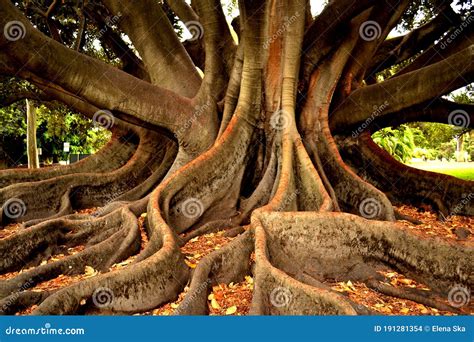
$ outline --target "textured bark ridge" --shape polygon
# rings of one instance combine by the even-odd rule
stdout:
[[[370,140],[369,130],[351,134],[361,123],[409,121],[417,118],[413,110],[452,90],[474,80],[473,45],[456,48],[444,58],[378,83],[370,73],[415,57],[418,37],[425,48],[435,49],[437,38],[452,27],[438,16],[431,25],[405,39],[384,40],[407,8],[409,1],[332,1],[314,21],[310,16],[308,0],[239,0],[239,46],[235,44],[218,0],[168,1],[170,7],[181,20],[196,24],[197,38],[181,46],[159,2],[145,1],[135,7],[124,1],[103,1],[104,9],[124,16],[116,27],[128,36],[141,57],[124,53],[122,71],[64,46],[36,30],[8,0],[0,0],[0,24],[16,21],[25,31],[25,39],[0,39],[0,72],[29,80],[48,98],[63,102],[90,117],[101,110],[108,110],[114,121],[112,140],[95,155],[73,165],[42,170],[0,170],[0,226],[21,222],[22,231],[0,240],[0,273],[23,271],[10,279],[0,281],[0,312],[10,315],[37,304],[33,314],[130,314],[148,311],[176,299],[186,286],[190,287],[176,314],[208,314],[207,298],[213,284],[238,282],[251,273],[255,279],[251,314],[367,314],[371,311],[329,288],[325,281],[357,280],[380,292],[457,313],[459,309],[428,295],[383,286],[377,271],[387,266],[429,286],[435,295],[446,297],[454,285],[472,289],[474,249],[471,242],[450,243],[418,235],[396,222],[392,201],[433,204],[443,215],[473,215],[473,182],[414,170],[393,160]],[[230,243],[205,257],[194,270],[188,267],[180,247],[195,236],[228,229],[241,233]],[[89,265],[102,273],[56,291],[31,291],[38,284],[64,274],[80,274]],[[46,264],[41,260],[74,246],[85,246],[80,252]],[[362,29],[376,17],[383,28],[373,37]],[[138,217],[146,217],[147,244],[142,249]],[[132,264],[115,270],[110,266],[134,256]],[[374,121],[372,110],[389,102]],[[447,120],[448,113],[437,112],[434,121]],[[74,211],[97,207],[93,215]],[[200,78],[193,65],[203,67],[204,77]],[[472,118],[472,107],[466,106],[461,109]],[[420,115],[430,121],[430,111],[420,111]],[[147,26],[155,33],[144,36]],[[442,102],[446,109],[457,104]],[[103,43],[110,43],[110,31]]]

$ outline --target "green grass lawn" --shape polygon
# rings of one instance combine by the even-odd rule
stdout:
[[[474,162],[465,163],[449,162],[414,162],[407,165],[420,169],[454,176],[462,179],[474,181]]]

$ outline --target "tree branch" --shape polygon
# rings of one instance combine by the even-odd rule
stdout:
[[[333,113],[331,117],[331,128],[335,130],[342,130],[345,126],[358,124],[372,116],[375,108],[380,107],[379,116],[403,110],[413,106],[450,92],[474,81],[474,44],[470,47],[442,61],[416,71],[390,79],[381,83],[368,86],[354,91]]]
[[[81,10],[80,8],[80,15],[79,13],[80,20],[79,27],[77,33],[77,37],[74,43],[73,49],[77,51],[80,51],[82,44],[83,41],[86,24],[86,18],[82,8]]]
[[[136,77],[149,82],[151,81],[150,77],[144,66],[142,60],[132,51],[128,45],[114,29],[108,26],[104,19],[102,11],[106,9],[89,3],[84,10],[85,14],[90,20],[94,22],[99,31],[104,33],[99,36],[99,38],[104,45],[111,49],[116,56],[122,61],[122,70]]]
[[[165,2],[178,18],[182,21],[185,26],[191,26],[191,24],[197,25],[200,21],[199,17],[192,7],[187,4],[184,0],[165,0]],[[192,39],[184,41],[182,44],[191,58],[195,66],[204,71],[205,65],[205,55],[202,38],[196,39],[192,38]]]
[[[112,13],[120,19],[119,25],[128,36],[142,58],[146,68],[150,75],[153,84],[159,85],[187,97],[194,97],[201,83],[201,79],[190,58],[177,36],[160,4],[153,0],[143,0],[132,4],[124,0],[103,0],[103,2]]]
[[[417,53],[429,47],[433,42],[444,34],[448,30],[452,27],[460,23],[460,18],[458,14],[454,12],[450,6],[447,6],[446,9],[439,13],[433,20],[403,36],[386,40],[379,48],[370,65],[368,75],[372,75],[393,65],[401,62],[413,56]]]
[[[469,47],[474,41],[474,23],[469,18],[473,18],[471,15],[467,20],[463,21],[460,25],[453,29],[435,45],[433,45],[425,51],[410,64],[398,72],[395,76],[398,76],[410,72],[442,60]]]
[[[370,126],[374,126],[374,130],[386,127],[395,127],[405,123],[416,122],[432,122],[455,125],[457,123],[466,128],[474,128],[474,105],[468,104],[462,104],[443,99],[437,99],[435,100],[421,103],[398,112],[391,113],[375,119]],[[458,122],[456,119],[456,114],[459,120]]]
[[[8,95],[2,96],[0,96],[0,107],[6,107],[11,105],[15,103],[26,99],[43,100],[45,100],[44,99],[40,93],[34,91],[24,90],[22,91],[16,91],[13,93]]]
[[[236,46],[230,33],[230,31],[221,6],[220,0],[196,0],[195,3],[201,22],[204,32],[205,62],[204,78],[200,94],[204,93],[210,95],[214,96],[216,100],[220,100],[225,92],[225,88],[227,84],[234,60]]]
[[[350,61],[344,71],[344,82],[348,84],[344,88],[348,91],[354,88],[358,88],[363,80],[367,69],[371,60],[379,47],[399,21],[405,11],[410,4],[410,0],[393,0],[389,1],[385,1],[379,4],[375,5],[371,12],[369,19],[360,26],[359,30],[362,30],[360,34],[359,41],[351,55]],[[364,36],[364,25],[368,28],[373,28],[376,35],[368,38]],[[346,94],[341,94],[343,99],[348,93]]]
[[[193,9],[183,0],[165,0],[165,2],[182,22],[186,24],[187,23],[193,21],[199,22],[199,17]]]
[[[16,20],[21,22],[26,28],[25,38],[14,41],[7,40],[4,34],[0,36],[0,50],[1,72],[8,74],[14,74],[25,79],[31,79],[32,75],[38,74],[44,79],[50,80],[61,87],[99,108],[115,111],[130,119],[136,119],[157,127],[161,127],[173,133],[188,120],[193,111],[191,101],[168,90],[149,84],[111,66],[70,49],[47,37],[33,27],[8,0],[0,0],[0,25],[4,26],[7,22]]]
[[[303,62],[304,68],[303,74],[304,79],[308,79],[315,65],[326,55],[330,52],[335,43],[337,43],[337,37],[342,37],[348,22],[353,18],[374,5],[377,1],[373,0],[360,0],[356,1],[348,0],[333,1],[328,4],[306,31],[303,43],[303,54],[304,58]]]

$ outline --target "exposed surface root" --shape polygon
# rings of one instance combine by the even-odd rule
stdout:
[[[64,214],[72,208],[77,209],[100,206],[118,199],[129,191],[141,185],[148,177],[152,176],[155,170],[159,169],[164,158],[166,166],[170,162],[169,149],[174,149],[173,143],[156,133],[150,132],[144,132],[141,137],[139,146],[133,157],[122,167],[114,171],[97,176],[94,172],[61,176],[33,183],[22,183],[11,185],[0,190],[0,202],[2,206],[2,223],[5,224],[12,221],[25,221],[50,217],[51,218]],[[19,214],[12,209],[20,209]],[[13,207],[14,202],[18,207]],[[133,199],[137,199],[137,193]],[[141,192],[148,190],[144,188]],[[162,169],[160,175],[164,173]],[[31,224],[40,222],[36,221]]]
[[[38,169],[9,169],[0,171],[0,188],[19,183],[40,181],[65,175],[92,172],[103,173],[112,171],[121,167],[130,159],[138,146],[135,138],[133,138],[132,133],[126,134],[126,132],[117,132],[113,134],[112,138],[100,151],[89,157],[72,164],[64,166],[57,166]]]
[[[416,205],[433,205],[445,218],[454,215],[474,215],[474,202],[469,197],[474,190],[474,182],[462,180],[454,177],[412,168],[397,161],[372,141],[369,132],[364,132],[356,139],[349,137],[339,140],[339,144],[342,148],[343,157],[365,178],[395,200],[412,203]]]
[[[452,311],[441,311],[435,308],[430,307],[408,300],[386,295],[369,288],[364,282],[349,281],[351,280],[345,282],[327,283],[333,290],[341,293],[359,306],[367,308],[369,312],[365,314],[392,315],[453,315]],[[429,289],[424,290],[429,292]]]
[[[255,286],[252,304],[251,314],[347,314],[357,314],[348,301],[346,301],[340,296],[324,288],[307,285],[300,282],[292,278],[280,269],[283,269],[280,264],[276,264],[268,243],[265,229],[261,222],[260,218],[254,216],[252,223],[255,228],[255,252],[256,256],[255,279]],[[293,258],[289,257],[286,262],[296,262]],[[287,253],[288,250],[281,249],[281,253]],[[280,254],[279,259],[283,258]]]
[[[451,306],[437,300],[424,296],[421,292],[411,291],[405,290],[401,288],[396,288],[379,282],[375,280],[371,279],[366,282],[369,288],[371,288],[379,292],[389,296],[396,297],[413,301],[439,310],[457,313],[461,313],[461,311]]]
[[[24,291],[19,293],[9,296],[0,301],[0,314],[5,315],[9,315],[14,314],[18,311],[24,310],[43,301],[49,294],[49,292]]]
[[[28,271],[23,272],[14,278],[4,281],[0,285],[0,294],[3,296],[21,290],[32,287],[38,283],[58,276],[64,274],[77,274],[83,271],[85,266],[89,266],[99,270],[106,270],[113,264],[122,260],[139,251],[140,244],[139,240],[140,236],[135,217],[129,211],[123,213],[120,217],[121,226],[118,229],[112,228],[110,235],[80,252],[57,261],[36,267]]]
[[[210,291],[211,286],[223,283],[238,282],[242,280],[246,274],[250,273],[250,255],[252,251],[252,235],[250,231],[236,238],[230,243],[207,256],[201,260],[195,269],[192,276],[188,292],[176,311],[175,314],[189,315],[204,314],[208,313],[207,299]]]
[[[418,209],[414,207],[406,205],[401,205],[403,206],[397,207],[399,211],[416,219],[420,224],[414,224],[408,221],[402,221],[400,222],[412,231],[425,237],[436,237],[448,241],[462,243],[474,243],[474,217],[453,215],[444,221],[440,221],[437,214],[433,211],[422,209]]]
[[[328,71],[324,73],[315,72],[312,76],[309,88],[309,95],[303,108],[300,125],[303,132],[304,142],[310,151],[317,151],[322,162],[322,166],[328,178],[337,197],[338,203],[342,210],[374,219],[387,220],[392,221],[396,219],[390,202],[384,194],[355,174],[343,161],[338,151],[333,138],[329,129],[329,106],[333,91],[348,56],[345,50],[351,47],[347,46],[331,59],[326,62]],[[367,206],[368,202],[377,204]]]
[[[185,263],[192,269],[196,269],[200,262],[202,260],[223,248],[233,239],[229,238],[226,238],[223,231],[216,233],[206,234],[192,239],[185,244],[181,249],[186,258]],[[210,290],[211,280],[209,279],[205,282],[188,298],[190,287],[186,286],[175,301],[162,305],[154,310],[142,313],[146,315],[163,315],[178,314],[189,305],[196,300],[196,296],[204,296]],[[178,310],[177,310],[183,301],[186,300],[185,305]],[[205,312],[205,307],[202,308]]]
[[[428,284],[435,292],[446,296],[450,289],[461,283],[468,289],[473,285],[471,260],[474,252],[473,246],[457,246],[437,240],[417,237],[398,224],[390,224],[382,222],[367,223],[368,221],[354,216],[342,214],[288,213],[261,213],[252,222],[256,230],[256,271],[255,278],[254,313],[265,313],[264,309],[274,313],[295,313],[300,312],[308,314],[339,312],[355,313],[349,304],[345,305],[343,299],[339,298],[324,288],[318,289],[302,284],[290,277],[296,277],[303,272],[318,280],[333,279],[344,280],[349,274],[351,279],[365,279],[372,274],[370,263],[375,266],[388,265],[400,270],[423,283]],[[270,305],[277,298],[285,304]],[[301,296],[310,297],[302,302]]]
[[[153,220],[149,222],[149,234],[150,240],[145,249],[140,253],[145,255],[147,250],[152,251],[146,258],[136,259],[132,267],[128,267],[94,277],[60,290],[49,297],[34,310],[32,314],[42,314],[59,313],[63,314],[79,312],[132,313],[150,310],[165,302],[172,300],[180,293],[186,284],[188,276],[188,268],[177,245],[175,236],[165,223]]]

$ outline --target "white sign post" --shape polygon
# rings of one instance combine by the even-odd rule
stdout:
[[[66,163],[69,164],[69,157],[70,147],[70,143],[68,142],[64,142],[63,147],[63,151],[66,153],[68,153],[68,155]]]

